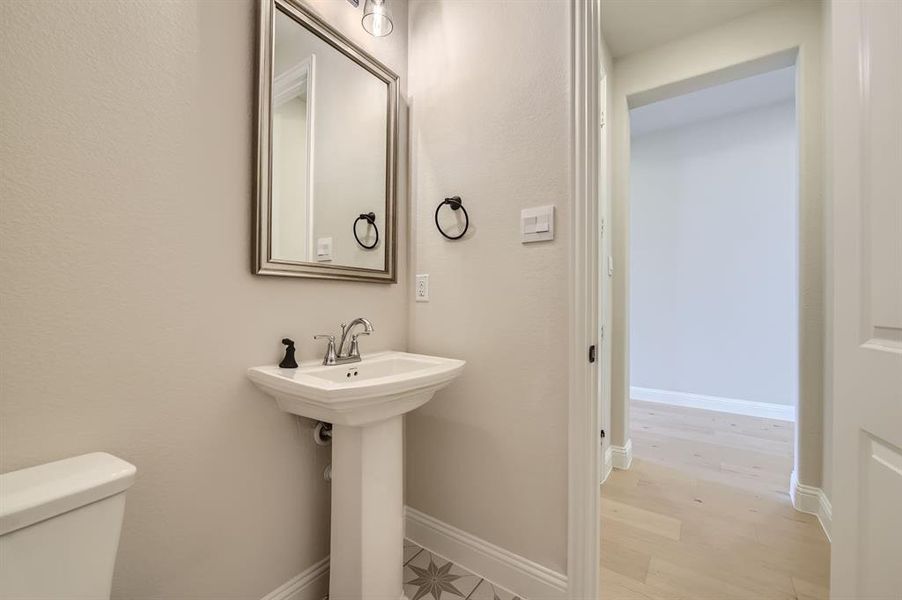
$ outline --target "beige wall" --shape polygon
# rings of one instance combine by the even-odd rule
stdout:
[[[0,213],[0,303],[0,470],[7,471],[89,451],[106,450],[137,464],[139,478],[129,494],[114,588],[114,598],[260,598],[328,553],[329,488],[320,476],[330,454],[311,442],[309,425],[283,413],[245,379],[245,368],[279,360],[281,336],[296,338],[302,358],[318,357],[323,349],[309,339],[312,334],[336,330],[339,320],[363,314],[374,321],[377,333],[366,340],[365,350],[407,347],[407,285],[354,284],[257,277],[250,275],[255,14],[252,2],[28,2],[0,1],[0,123]],[[406,80],[406,2],[394,0],[395,31],[388,39],[370,39],[359,25],[360,13],[343,2],[316,2],[331,21],[366,46]],[[408,280],[401,250],[400,281]],[[405,230],[402,186],[401,231]]]
[[[570,7],[566,1],[520,0],[512,1],[415,1],[410,6],[411,174],[415,231],[413,272],[430,274],[431,302],[411,305],[411,350],[462,358],[469,363],[460,379],[407,419],[406,458],[407,503],[418,510],[558,571],[566,572],[568,386],[569,133]],[[471,218],[470,231],[462,241],[450,242],[441,237],[433,223],[433,212],[442,198],[460,194]],[[520,209],[555,204],[555,241],[522,245],[519,236]]]
[[[645,51],[619,58],[615,62],[614,141],[614,253],[617,263],[614,281],[614,366],[612,400],[613,444],[625,443],[629,426],[628,403],[629,377],[627,358],[629,354],[628,324],[629,256],[629,141],[628,98],[652,90],[645,96],[661,98],[715,82],[721,77],[752,69],[756,60],[798,47],[798,113],[800,133],[799,170],[800,174],[799,341],[802,358],[799,365],[800,390],[799,405],[801,428],[797,446],[799,480],[807,485],[820,486],[822,470],[824,293],[823,124],[821,50],[821,3],[811,0],[803,0],[762,10],[701,33]]]

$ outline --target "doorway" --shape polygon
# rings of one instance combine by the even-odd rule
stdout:
[[[789,498],[797,462],[800,353],[800,134],[796,88],[798,74],[795,60],[689,88],[675,84],[670,93],[655,90],[656,98],[629,97],[627,127],[629,180],[628,319],[626,434],[629,470],[614,472],[602,487],[601,588],[606,597],[822,597],[829,586],[829,543],[815,517],[797,512]]]
[[[789,488],[793,462],[793,426],[798,396],[798,138],[795,109],[795,66],[790,66],[641,106],[630,111],[630,393],[631,435],[634,457],[672,464],[694,473],[785,493]]]

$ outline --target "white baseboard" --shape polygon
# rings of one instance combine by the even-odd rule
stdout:
[[[438,520],[410,507],[405,507],[406,537],[421,546],[523,597],[534,599],[565,599],[567,592],[567,576],[532,561]]]
[[[601,483],[605,482],[609,476],[613,468],[613,455],[612,448],[609,444],[605,449],[603,454]]]
[[[828,539],[832,541],[831,537],[832,521],[832,507],[830,501],[822,489],[804,484],[799,482],[795,470],[791,474],[790,493],[793,505],[796,510],[816,516]]]
[[[321,600],[328,595],[329,585],[329,557],[327,556],[287,582],[265,596],[260,600]]]
[[[618,469],[625,470],[630,468],[633,456],[631,439],[628,439],[624,446],[611,445],[610,448],[612,456],[612,467]]]
[[[683,392],[630,386],[630,395],[632,399],[693,408],[788,421],[795,421],[795,407],[791,405],[777,404],[703,395]]]

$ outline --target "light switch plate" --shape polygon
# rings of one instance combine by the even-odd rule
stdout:
[[[554,205],[548,205],[539,207],[524,209],[521,212],[520,230],[521,232],[521,241],[525,243],[554,240]]]
[[[317,239],[316,246],[316,260],[320,262],[328,262],[333,260],[333,237],[322,237]]]
[[[429,302],[429,274],[416,274],[415,293],[415,302]]]

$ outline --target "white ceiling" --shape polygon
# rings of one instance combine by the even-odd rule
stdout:
[[[615,58],[663,44],[721,24],[765,7],[792,0],[602,0],[601,5],[602,28],[606,43]]]
[[[793,99],[795,92],[795,67],[791,66],[762,74],[703,89],[698,91],[653,103],[634,109],[630,111],[630,132],[633,137],[655,131],[707,120]]]

